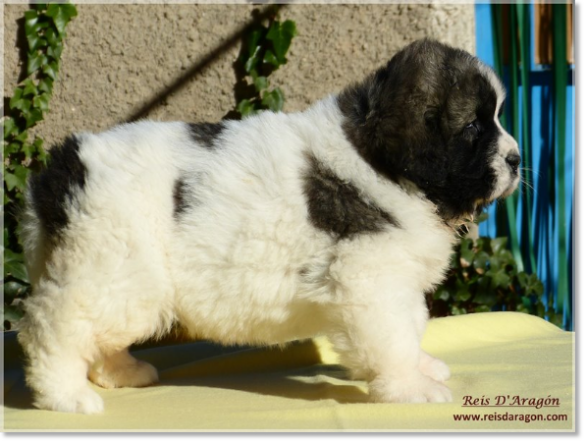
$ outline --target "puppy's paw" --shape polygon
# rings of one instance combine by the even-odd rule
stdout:
[[[154,366],[146,362],[133,359],[115,367],[107,364],[100,368],[92,369],[89,374],[90,380],[97,385],[109,389],[121,387],[142,387],[154,384],[158,381],[158,372]]]
[[[37,408],[63,412],[89,414],[94,414],[101,413],[104,409],[103,399],[89,387],[86,386],[74,392],[61,392],[55,395],[50,396],[42,393],[36,396],[34,404]]]
[[[450,390],[443,384],[421,373],[417,373],[408,377],[396,378],[392,379],[379,377],[369,384],[371,401],[385,403],[443,403],[452,401],[452,396]]]
[[[450,370],[447,364],[441,360],[433,357],[426,353],[421,350],[419,369],[423,374],[428,376],[437,381],[442,382],[447,381],[450,377]]]
[[[117,386],[122,387],[122,386],[133,387],[142,387],[151,385],[159,381],[157,369],[152,365],[144,361],[136,360],[133,365],[117,372],[116,374],[117,378]]]

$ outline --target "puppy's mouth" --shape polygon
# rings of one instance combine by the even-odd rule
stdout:
[[[502,180],[497,180],[495,184],[495,188],[491,194],[487,199],[482,202],[482,204],[487,205],[493,202],[493,201],[506,198],[513,194],[517,189],[521,180],[520,181],[520,177],[519,170],[515,169],[514,171],[508,171],[508,176],[506,181]]]
[[[508,197],[514,193],[517,189],[519,185],[520,181],[520,176],[518,170],[516,170],[511,178],[509,186],[499,195],[497,195],[494,199],[494,200],[499,199],[503,199]]]
[[[504,191],[499,198],[502,199],[506,198],[513,194],[517,189],[520,181],[519,177],[517,176],[513,181],[511,185],[511,186]]]

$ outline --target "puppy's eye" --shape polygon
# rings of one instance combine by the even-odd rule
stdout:
[[[468,135],[474,137],[478,136],[480,132],[480,128],[478,120],[474,120],[476,121],[470,123],[465,127],[464,132]]]

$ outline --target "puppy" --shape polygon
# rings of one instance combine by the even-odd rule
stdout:
[[[410,44],[364,81],[321,101],[302,113],[287,114],[266,112],[244,120],[207,124],[143,122],[123,125],[99,134],[79,133],[52,150],[50,167],[30,180],[22,234],[33,293],[26,301],[19,337],[28,359],[26,374],[38,408],[93,414],[103,410],[103,400],[88,384],[88,379],[102,387],[144,386],[157,382],[156,368],[129,355],[129,345],[167,332],[177,322],[191,334],[225,344],[276,344],[326,333],[354,377],[366,379],[373,402],[450,402],[451,393],[443,383],[450,375],[446,364],[419,349],[428,316],[423,294],[442,281],[456,237],[455,228],[468,216],[495,199],[511,194],[518,184],[520,158],[516,141],[502,129],[498,119],[505,97],[504,88],[491,69],[467,53],[428,39]]]

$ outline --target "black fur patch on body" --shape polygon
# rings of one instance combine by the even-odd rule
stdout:
[[[224,129],[224,123],[191,123],[188,124],[191,137],[199,144],[209,149],[214,148],[214,143]]]
[[[187,185],[183,179],[180,178],[175,181],[173,189],[173,214],[176,219],[180,218],[183,213],[187,210],[189,206],[186,199]]]
[[[338,97],[338,105],[344,117],[343,128],[347,138],[366,162],[380,174],[399,184],[406,180],[415,184],[438,209],[439,215],[446,221],[459,218],[474,211],[478,203],[491,195],[496,177],[489,165],[496,152],[499,133],[494,121],[497,100],[494,88],[479,67],[478,60],[464,51],[449,47],[433,40],[422,40],[408,46],[393,57],[390,62],[360,83],[346,89]],[[473,133],[465,128],[474,122],[478,131]]]
[[[340,178],[332,171],[320,162],[313,156],[308,156],[309,166],[305,176],[304,192],[307,200],[310,221],[314,227],[328,233],[337,239],[351,238],[356,235],[380,232],[386,227],[390,225],[398,227],[397,221],[389,214],[367,200],[356,187]]]
[[[70,136],[61,145],[53,147],[50,151],[48,167],[40,173],[31,177],[29,184],[30,195],[32,199],[31,204],[49,239],[56,240],[67,226],[69,219],[66,208],[71,202],[76,192],[84,189],[87,173],[87,169],[79,157],[79,142],[75,136]]]

